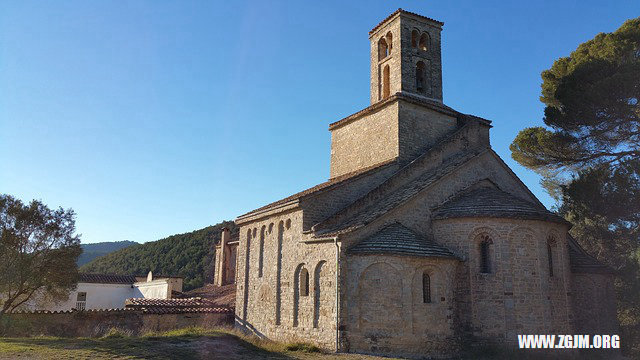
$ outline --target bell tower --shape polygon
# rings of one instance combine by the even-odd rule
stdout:
[[[371,47],[371,75],[370,79],[371,87],[371,105],[381,101],[399,92],[407,93],[442,102],[443,98],[442,93],[441,34],[442,22],[400,9],[398,9],[369,32],[369,36]]]
[[[358,112],[329,125],[331,133],[331,156],[330,179],[382,164],[394,162],[401,166],[408,163],[456,129],[459,113],[443,104],[442,92],[441,35],[443,23],[417,14],[398,9],[369,32],[371,69],[370,84],[370,106]]]

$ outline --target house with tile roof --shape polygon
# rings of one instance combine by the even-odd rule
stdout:
[[[54,301],[49,299],[45,295],[36,297],[30,302],[24,306],[22,310],[39,311],[99,310],[124,309],[127,299],[172,299],[176,293],[182,292],[182,277],[173,276],[155,275],[150,271],[147,275],[127,275],[80,273],[76,288],[70,292],[67,299]]]
[[[488,342],[517,347],[517,334],[615,334],[616,324],[612,271],[587,254],[568,234],[571,224],[545,208],[491,147],[489,137],[492,121],[457,111],[443,103],[441,52],[442,22],[399,9],[370,30],[370,106],[328,126],[331,133],[330,174],[326,182],[243,214],[235,220],[240,229],[240,237],[234,245],[236,296],[236,326],[274,340],[311,342],[336,351],[408,356],[445,357],[458,353],[465,345]]]

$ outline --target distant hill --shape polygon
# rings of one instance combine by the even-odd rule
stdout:
[[[81,245],[83,251],[77,261],[79,267],[89,262],[98,257],[103,256],[115,251],[137,244],[139,244],[133,241],[129,241],[125,240],[125,241],[108,242],[104,242],[87,244],[81,244]]]
[[[131,246],[95,259],[89,263],[82,266],[79,271],[86,272],[124,274],[145,274],[151,270],[156,274],[180,276],[184,277],[183,287],[185,291],[200,287],[213,280],[213,266],[214,244],[219,242],[222,228],[228,227],[234,236],[237,232],[236,224],[230,221],[226,221],[221,223],[188,233],[173,235],[169,237],[155,241]]]

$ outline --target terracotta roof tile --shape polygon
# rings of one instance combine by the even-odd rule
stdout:
[[[120,312],[135,312],[137,309],[116,308],[118,309],[92,309],[80,310],[76,309],[66,310],[53,311],[47,310],[19,310],[12,313],[14,314],[62,314],[80,312],[89,312],[93,313],[102,312],[107,312],[111,313]]]
[[[162,314],[173,313],[228,313],[232,312],[231,308],[219,306],[212,301],[204,298],[196,297],[197,298],[175,299],[163,299],[141,298],[130,298],[125,301],[125,308],[139,310],[146,313]]]
[[[230,314],[234,312],[229,308],[217,307],[195,308],[167,308],[155,307],[153,308],[147,308],[143,310],[144,313],[157,314],[172,314],[181,313],[179,314],[186,313],[228,313]]]
[[[186,307],[209,306],[215,303],[207,299],[202,298],[198,297],[193,298],[173,299],[143,298],[132,298],[126,299],[125,304],[127,306],[150,306],[173,307]]]

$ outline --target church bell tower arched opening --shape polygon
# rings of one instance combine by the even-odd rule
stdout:
[[[399,92],[415,95],[442,102],[443,98],[442,93],[441,36],[443,23],[438,21],[405,11],[397,11],[379,24],[368,34],[371,44],[371,104],[387,99],[392,95]]]

